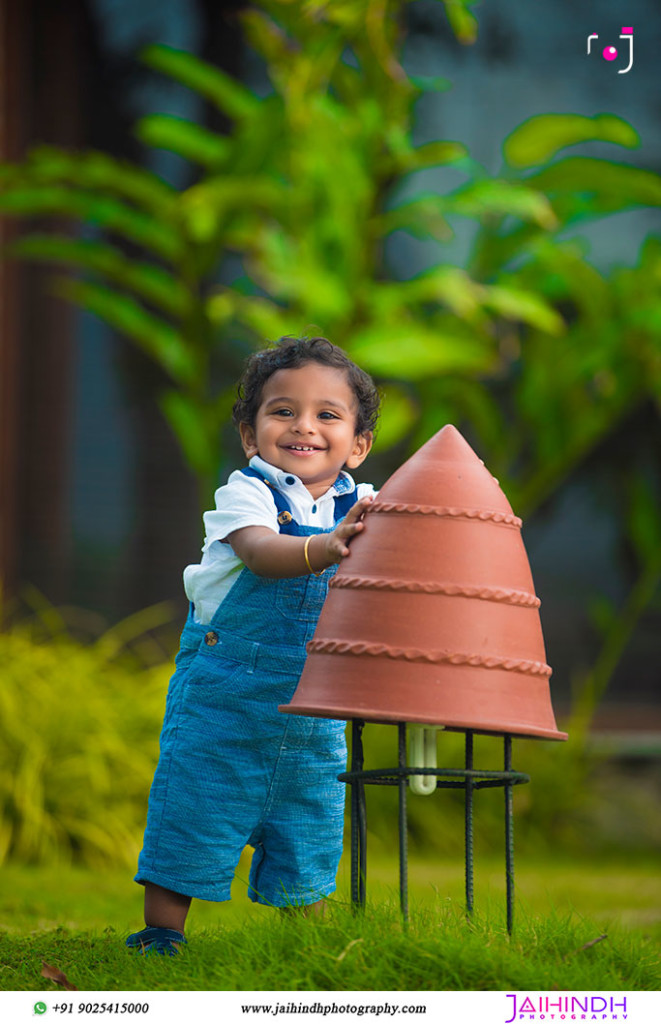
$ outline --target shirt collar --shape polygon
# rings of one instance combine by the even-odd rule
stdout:
[[[318,498],[314,499],[299,477],[294,474],[280,470],[257,455],[250,458],[249,465],[262,474],[272,484],[285,494],[294,492],[301,496],[306,496],[310,503],[314,501],[319,502],[327,498],[333,498],[338,495],[350,492],[355,489],[355,483],[350,474],[345,471],[341,470],[333,485],[322,495]]]

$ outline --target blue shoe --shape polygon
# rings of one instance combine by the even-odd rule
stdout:
[[[138,950],[144,955],[151,953],[173,956],[179,953],[179,945],[188,944],[183,933],[173,929],[158,927],[147,927],[142,930],[129,936],[125,943],[128,948]]]

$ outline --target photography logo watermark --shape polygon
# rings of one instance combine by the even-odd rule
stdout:
[[[618,68],[618,74],[623,74],[629,72],[633,65],[633,27],[622,27],[619,38],[628,42],[628,65],[624,68]],[[601,54],[604,60],[611,62],[617,59],[618,55],[618,51],[615,45],[609,44],[602,49]],[[598,40],[600,36],[596,33],[592,33],[587,38],[587,55],[592,56],[591,48],[593,40]],[[598,52],[597,48],[594,52]]]
[[[506,998],[511,1001],[507,1011],[510,1015],[505,1018],[504,1024],[512,1024],[519,1021],[601,1021],[626,1021],[628,1017],[627,995],[616,996],[595,994],[567,995],[550,996],[546,995],[532,996],[525,994],[507,994]]]

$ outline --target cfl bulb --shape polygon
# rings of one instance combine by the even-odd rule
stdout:
[[[437,768],[437,758],[436,734],[444,726],[426,726],[409,723],[407,727],[408,735],[408,755],[409,767],[416,768]],[[430,795],[437,787],[437,777],[433,775],[410,775],[409,780],[409,788],[415,795]]]

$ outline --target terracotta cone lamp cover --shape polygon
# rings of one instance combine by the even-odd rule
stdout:
[[[446,425],[389,478],[365,514],[365,530],[351,541],[351,553],[333,577],[297,690],[290,704],[279,709],[289,713],[344,719],[359,718],[367,721],[427,723],[455,729],[563,740],[554,719],[539,608],[518,520],[497,482],[455,427]]]

